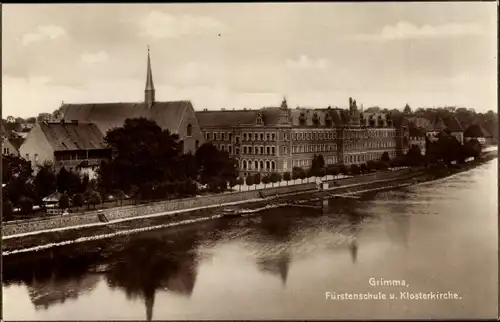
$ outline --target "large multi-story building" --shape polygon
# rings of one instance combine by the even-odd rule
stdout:
[[[355,100],[349,99],[349,109],[331,108],[316,109],[299,107],[290,109],[285,98],[280,107],[267,107],[257,110],[243,110],[197,111],[196,115],[205,140],[211,142],[221,150],[226,151],[233,156],[239,165],[240,174],[245,175],[257,172],[282,172],[291,171],[293,167],[307,168],[311,166],[314,156],[321,154],[327,164],[358,164],[373,160],[379,160],[384,152],[388,152],[391,158],[402,152],[408,144],[408,127],[398,120],[392,120],[389,114],[379,113],[359,113]]]

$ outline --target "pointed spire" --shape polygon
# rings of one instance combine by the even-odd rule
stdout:
[[[155,99],[155,90],[153,81],[151,65],[150,56],[150,49],[148,45],[147,67],[146,83],[145,94],[145,103],[151,108],[154,103]]]

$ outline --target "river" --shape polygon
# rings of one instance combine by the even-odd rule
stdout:
[[[221,220],[158,231],[81,246],[44,252],[19,262],[12,257],[4,258],[3,303],[3,319],[8,320],[85,320],[246,319],[315,319],[496,318],[498,305],[498,243],[497,158],[477,168],[439,181],[387,192],[381,192],[361,201],[330,201],[324,213],[311,209],[290,208],[274,209],[253,217]],[[350,300],[326,299],[326,293],[386,294],[387,300]],[[400,292],[455,293],[458,299],[434,300],[404,299]],[[396,286],[370,286],[370,278],[379,282],[397,280]]]

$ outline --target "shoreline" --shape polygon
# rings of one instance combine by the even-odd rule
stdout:
[[[88,241],[112,238],[118,236],[129,235],[153,230],[185,225],[228,217],[253,215],[266,210],[334,198],[344,198],[353,195],[365,195],[375,192],[434,182],[452,177],[462,172],[468,171],[494,159],[496,155],[480,159],[464,165],[460,168],[447,168],[447,174],[437,176],[425,170],[413,169],[407,172],[398,174],[388,179],[371,181],[332,187],[322,191],[312,189],[278,195],[278,197],[256,198],[232,202],[223,203],[194,208],[182,209],[128,218],[123,218],[104,223],[65,227],[41,231],[37,231],[11,235],[3,237],[2,255],[6,256],[44,250],[67,245],[83,243]],[[121,227],[124,223],[128,223],[128,227]]]

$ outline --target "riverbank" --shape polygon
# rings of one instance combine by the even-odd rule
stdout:
[[[80,243],[92,240],[103,239],[123,235],[193,223],[220,218],[226,216],[250,214],[272,208],[290,206],[291,202],[298,203],[304,203],[349,195],[369,194],[386,189],[391,189],[434,180],[469,170],[497,156],[495,154],[468,163],[457,168],[448,168],[444,171],[433,169],[410,169],[396,173],[383,172],[336,181],[329,181],[330,187],[323,192],[317,190],[315,184],[305,185],[300,189],[296,186],[286,192],[275,188],[268,191],[258,198],[245,198],[247,193],[243,193],[238,197],[246,199],[238,200],[237,194],[229,195],[237,201],[224,202],[212,200],[213,204],[205,206],[162,212],[130,217],[117,218],[108,222],[102,222],[37,230],[30,230],[15,233],[15,230],[11,229],[9,234],[5,234],[5,226],[2,246],[3,256],[19,253],[37,251],[54,247]],[[55,224],[48,221],[46,225]],[[31,228],[38,223],[33,222]],[[30,227],[28,222],[25,227]]]

